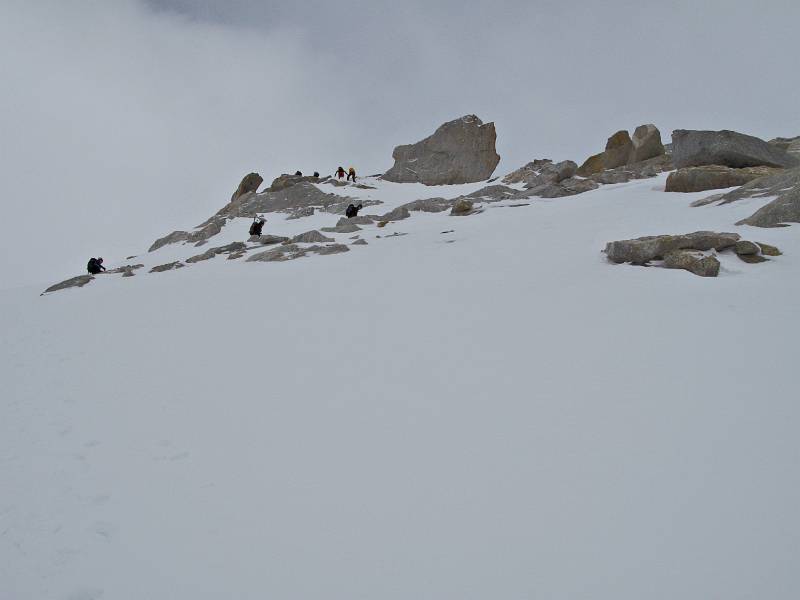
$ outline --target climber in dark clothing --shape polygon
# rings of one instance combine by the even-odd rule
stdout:
[[[260,236],[266,219],[260,218],[256,218],[251,225],[248,233],[252,236]]]
[[[107,270],[102,264],[104,262],[102,257],[99,258],[90,258],[87,265],[87,270],[90,274],[95,275]]]
[[[338,178],[339,179],[340,179],[344,178],[346,174],[344,169],[340,166],[336,171],[335,173]]]
[[[295,176],[302,176],[302,172],[298,170],[298,171],[295,172]]]
[[[357,207],[352,204],[350,204],[347,208],[345,214],[347,218],[352,218],[356,216],[357,216],[359,210],[363,207],[361,203]]]

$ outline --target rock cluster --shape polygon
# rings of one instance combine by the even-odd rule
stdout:
[[[589,157],[577,170],[577,174],[583,177],[587,177],[605,170],[614,169],[628,165],[633,165],[665,154],[665,149],[662,143],[660,132],[654,124],[645,124],[636,128],[632,139],[627,130],[620,130],[608,138],[604,152]]]
[[[741,186],[756,179],[773,174],[780,171],[774,168],[761,166],[757,167],[734,168],[718,165],[706,165],[708,166],[687,167],[676,170],[668,176],[665,189],[668,192],[695,192]]]
[[[609,242],[604,251],[610,261],[617,263],[629,263],[639,265],[643,265],[651,261],[663,259],[670,252],[681,250],[688,250],[705,251],[713,249],[719,251],[732,247],[741,239],[737,233],[719,233],[708,231],[699,231],[693,233],[678,235],[669,235],[649,236],[633,239]]]
[[[476,115],[468,115],[441,125],[431,136],[415,144],[398,146],[394,149],[393,156],[396,164],[383,175],[384,180],[400,183],[418,182],[428,185],[440,185],[470,183],[490,178],[500,160],[496,150],[496,131],[493,123],[484,124]]]

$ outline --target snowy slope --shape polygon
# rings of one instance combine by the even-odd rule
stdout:
[[[413,213],[410,219],[360,232],[369,244],[336,256],[312,256],[284,263],[247,263],[219,257],[175,272],[99,278],[87,287],[38,297],[42,287],[0,292],[4,395],[0,404],[0,598],[13,600],[70,599],[343,599],[472,598],[620,599],[797,598],[800,483],[796,376],[800,240],[796,227],[768,230],[733,226],[769,199],[690,209],[689,203],[705,194],[664,194],[664,176],[514,208],[498,203],[471,217]],[[781,247],[785,255],[755,266],[723,254],[721,276],[710,280],[679,271],[608,264],[600,251],[608,240],[701,230],[731,231]],[[380,212],[426,194],[450,197],[481,186],[420,189],[381,182],[379,190],[359,192],[387,201]],[[264,233],[297,233],[336,223],[338,216],[323,214],[290,222],[271,214]],[[127,262],[164,263],[203,251],[189,246],[171,246]],[[207,247],[244,238],[249,220],[230,224]]]

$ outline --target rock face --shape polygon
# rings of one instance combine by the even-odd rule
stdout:
[[[721,189],[741,186],[755,179],[781,171],[771,167],[751,167],[736,169],[719,165],[708,165],[696,167],[687,167],[674,171],[667,179],[665,191],[670,192],[696,192],[714,189]]]
[[[646,124],[637,127],[632,138],[632,150],[627,164],[639,162],[665,154],[660,132],[656,126],[652,124]]]
[[[484,124],[476,115],[469,115],[444,124],[438,128],[434,134],[415,144],[397,146],[393,152],[394,166],[382,176],[384,180],[401,183],[418,182],[428,185],[439,185],[469,183],[484,180],[490,178],[500,159],[495,147],[496,137],[494,123]]]
[[[744,240],[740,240],[735,244],[734,248],[734,252],[738,255],[750,255],[757,254],[761,251],[758,245],[752,242]]]
[[[627,131],[621,130],[612,135],[607,141],[606,147],[603,156],[603,169],[611,169],[628,164],[633,148],[633,143]]]
[[[800,158],[800,136],[792,138],[776,138],[768,142],[768,143],[777,147],[796,157]]]
[[[800,160],[785,151],[758,138],[728,130],[714,131],[677,130],[672,133],[673,147],[673,160],[676,167],[680,168],[692,166],[713,165],[720,165],[737,168],[764,166],[788,168],[800,165]]]
[[[228,253],[232,253],[242,251],[246,249],[246,244],[242,242],[233,242],[233,243],[222,246],[211,248],[201,254],[190,257],[185,261],[188,263],[195,263],[211,259],[219,254]]]
[[[231,198],[231,202],[248,193],[257,191],[258,187],[263,183],[263,178],[257,173],[253,172],[246,175],[242,180]]]
[[[689,234],[650,236],[627,240],[610,242],[606,245],[605,252],[609,260],[616,263],[629,263],[641,265],[653,260],[662,259],[671,252],[679,250],[692,250],[705,251],[713,249],[720,250],[734,246],[741,237],[735,233],[719,233],[708,231],[700,231]]]
[[[589,176],[589,179],[600,184],[611,184],[624,183],[633,180],[654,177],[659,173],[672,170],[674,168],[672,164],[671,159],[667,154],[662,155],[636,163],[621,166],[614,169],[600,171]]]
[[[791,223],[800,223],[800,167],[778,171],[772,175],[755,179],[737,189],[722,195],[698,201],[695,205],[702,205],[717,201],[721,204],[726,204],[749,198],[755,198],[776,197],[772,201],[762,207],[749,217],[738,222],[737,225],[749,225],[761,227],[776,227]]]
[[[381,221],[393,221],[402,220],[410,217],[410,213],[408,209],[404,206],[401,206],[377,218]]]
[[[712,256],[706,256],[701,253],[684,250],[678,250],[667,253],[664,257],[664,262],[663,267],[671,269],[683,269],[703,277],[717,277],[720,269],[720,264],[717,258]]]
[[[277,192],[295,185],[302,182],[315,183],[320,182],[320,178],[312,176],[302,176],[290,174],[282,174],[273,181],[268,191],[273,192]]]

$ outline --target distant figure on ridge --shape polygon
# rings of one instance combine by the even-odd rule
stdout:
[[[313,177],[318,178],[320,177],[319,172],[314,171],[316,172],[313,173]]]
[[[103,262],[103,257],[96,258],[92,257],[88,262],[87,266],[87,270],[90,274],[95,275],[107,270],[102,264]]]
[[[250,227],[249,232],[250,236],[260,236],[265,222],[265,219],[261,217],[256,217]]]
[[[295,176],[302,176],[302,172],[298,170],[298,171],[295,172]]]
[[[347,180],[350,180],[351,178],[354,183],[356,182],[356,173],[355,168],[351,166],[348,171]]]
[[[358,215],[358,211],[363,207],[361,203],[357,207],[350,203],[346,210],[345,214],[347,218],[352,218]]]
[[[345,171],[343,167],[339,166],[335,173],[339,180],[345,177]]]

